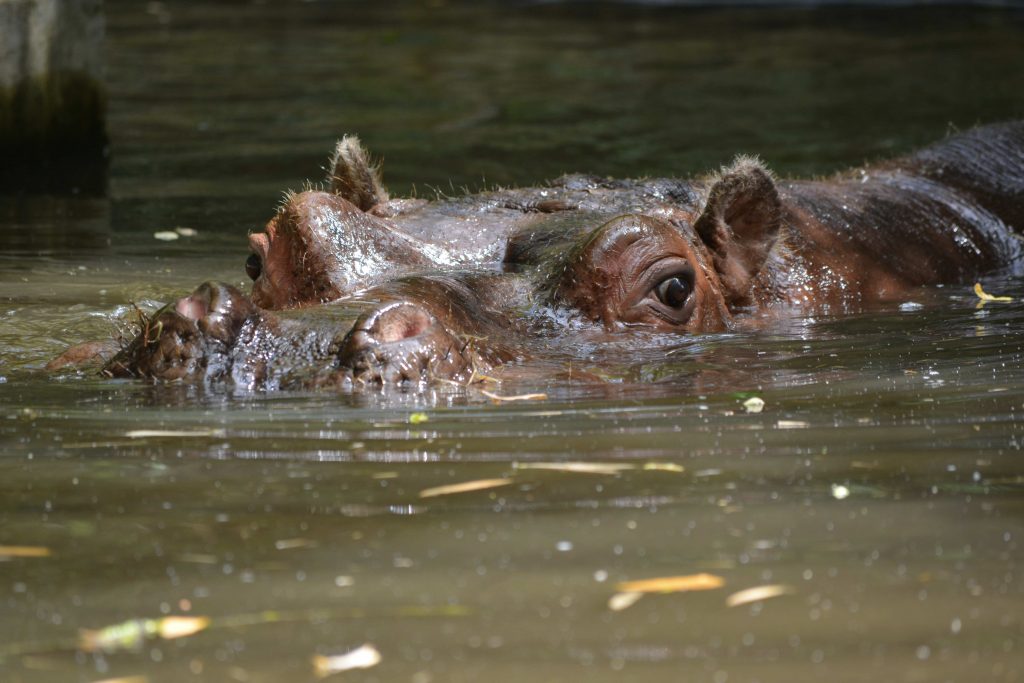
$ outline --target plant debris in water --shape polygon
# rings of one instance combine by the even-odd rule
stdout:
[[[157,639],[170,640],[193,635],[207,628],[211,620],[207,617],[170,616],[158,619],[133,619],[96,630],[81,630],[79,638],[79,649],[86,652],[115,652],[121,650],[138,649],[146,640]]]
[[[980,282],[974,284],[974,292],[980,301],[981,302],[1011,302],[1013,301],[1012,297],[1006,296],[998,296],[985,292]]]
[[[796,592],[792,587],[780,584],[773,584],[771,585],[762,585],[742,590],[729,595],[726,599],[726,605],[729,607],[735,607],[750,603],[763,601],[772,598]]]
[[[516,470],[540,470],[584,474],[607,475],[614,475],[624,471],[641,469],[645,471],[661,471],[678,473],[686,471],[683,466],[675,463],[659,462],[647,462],[640,465],[629,463],[614,463],[579,461],[568,461],[564,462],[513,462],[512,467]]]
[[[669,593],[711,590],[719,588],[725,585],[725,581],[722,577],[707,573],[700,574],[659,577],[634,581],[622,582],[616,585],[617,592],[608,600],[608,607],[613,611],[621,611],[633,605],[644,595],[650,593]]]
[[[382,661],[382,657],[378,649],[373,644],[367,643],[358,648],[343,654],[331,656],[315,655],[312,659],[315,674],[317,678],[321,678],[352,669],[367,669],[377,665]]]
[[[532,393],[516,395],[501,395],[485,390],[481,390],[482,394],[496,403],[517,401],[540,400],[547,400],[548,397],[546,393]]]
[[[569,461],[565,462],[513,462],[513,470],[542,470],[584,474],[613,475],[628,470],[635,469],[636,465],[625,463],[612,463]]]
[[[762,411],[766,402],[762,398],[754,396],[747,399],[742,404],[746,412],[755,414],[763,412]]]
[[[495,478],[489,479],[476,480],[429,488],[421,490],[419,494],[419,498],[428,498],[491,489],[506,486],[514,483],[512,479],[506,478]]]
[[[698,591],[716,589],[721,587],[725,584],[725,580],[719,576],[707,573],[661,577],[619,583],[616,587],[619,592],[664,593]]]
[[[37,558],[50,557],[52,554],[49,548],[41,546],[0,546],[0,561],[10,558]]]

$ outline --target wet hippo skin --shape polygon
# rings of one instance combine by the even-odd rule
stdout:
[[[249,387],[394,385],[444,380],[464,383],[511,360],[526,360],[568,330],[621,334],[690,334],[728,330],[742,320],[779,308],[849,312],[872,302],[897,300],[921,285],[969,282],[984,272],[1021,266],[1024,220],[1024,122],[971,129],[906,157],[815,181],[778,181],[759,160],[743,157],[701,180],[618,181],[579,175],[565,176],[544,187],[496,191],[433,201],[391,198],[356,138],[342,139],[333,158],[326,191],[291,194],[262,232],[251,235],[246,271],[254,281],[251,297],[227,285],[209,283],[150,317],[137,337],[104,365],[104,373],[115,376],[230,381]]]

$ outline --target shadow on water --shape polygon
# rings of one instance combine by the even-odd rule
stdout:
[[[345,679],[389,681],[604,681],[1015,681],[1024,676],[1022,413],[1024,409],[1024,280],[993,275],[984,286],[1015,301],[982,306],[964,285],[916,292],[904,302],[851,315],[778,317],[760,329],[666,341],[637,338],[577,339],[578,346],[511,372],[500,393],[545,392],[545,401],[496,404],[477,388],[433,387],[422,393],[248,393],[221,386],[150,385],[72,373],[45,376],[41,366],[70,342],[115,336],[135,319],[131,302],[150,312],[209,278],[244,285],[245,234],[266,222],[283,190],[317,175],[335,138],[355,131],[383,161],[393,194],[534,183],[570,170],[627,176],[700,174],[742,152],[757,152],[781,175],[819,174],[912,149],[958,127],[1024,116],[1024,25],[1019,11],[946,9],[702,10],[609,4],[131,2],[107,1],[111,150],[105,197],[0,197],[0,677],[3,681],[252,681],[315,680],[314,658],[372,644],[382,661]],[[647,594],[623,609],[621,581],[704,573],[721,577],[725,585],[712,590]],[[178,640],[130,633],[169,616],[208,617],[204,630]],[[726,597],[761,585],[777,595],[729,607]],[[195,229],[164,243],[152,235],[181,227]],[[760,413],[744,405],[753,396],[765,401]]]

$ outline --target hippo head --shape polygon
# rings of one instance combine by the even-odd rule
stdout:
[[[624,327],[644,327],[659,331],[696,333],[725,329],[735,310],[753,303],[755,281],[775,244],[781,222],[779,197],[771,177],[755,160],[742,159],[721,173],[711,184],[703,211],[696,215],[678,214],[667,219],[650,215],[634,214],[616,217],[565,246],[551,269],[547,288],[549,300],[609,329]]]
[[[457,208],[443,202],[402,205],[388,198],[357,143],[341,142],[329,190],[292,194],[264,231],[249,238],[253,253],[246,267],[254,282],[251,300],[228,286],[210,284],[156,314],[134,342],[107,364],[109,374],[172,378],[229,376],[237,383],[266,386],[421,382],[428,380],[467,381],[513,358],[531,357],[561,347],[566,328],[610,332],[644,329],[658,333],[700,333],[728,328],[734,312],[753,303],[767,283],[760,274],[777,241],[781,220],[780,200],[773,178],[755,160],[741,159],[704,183],[630,182],[617,184],[571,178],[541,190],[503,191],[468,197]],[[459,229],[495,224],[481,252],[494,257],[475,261],[468,250],[458,254]]]
[[[260,306],[271,309],[280,309],[327,302],[387,280],[399,269],[403,272],[429,270],[445,263],[445,254],[442,248],[421,241],[404,233],[391,222],[363,211],[343,197],[329,192],[308,191],[290,196],[263,232],[249,235],[251,253],[245,265],[246,272],[253,281],[252,298]]]
[[[282,206],[263,231],[249,236],[251,253],[245,264],[246,272],[253,282],[252,298],[257,305],[271,309],[281,309],[331,301],[394,277],[397,268],[404,272],[429,269],[447,262],[445,250],[405,233],[386,217],[408,203],[402,200],[390,201],[380,181],[378,169],[372,165],[356,137],[347,137],[339,142],[331,162],[326,191],[309,190],[299,193],[288,193]]]

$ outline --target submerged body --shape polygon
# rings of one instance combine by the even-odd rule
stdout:
[[[736,320],[780,305],[837,311],[897,298],[922,285],[970,281],[982,272],[1022,265],[1024,218],[1024,123],[1012,123],[975,129],[898,160],[818,181],[778,182],[758,161],[743,157],[706,180],[615,181],[570,175],[544,188],[498,191],[436,201],[390,199],[358,141],[348,138],[338,144],[327,191],[292,194],[264,232],[249,236],[253,253],[245,267],[254,282],[251,298],[228,286],[209,284],[156,314],[140,335],[105,365],[107,374],[172,379],[226,379],[251,387],[346,385],[443,380],[466,381],[501,364],[555,346],[566,328],[615,332],[641,329],[662,333],[703,333],[728,329]],[[303,308],[301,320],[269,310]]]

